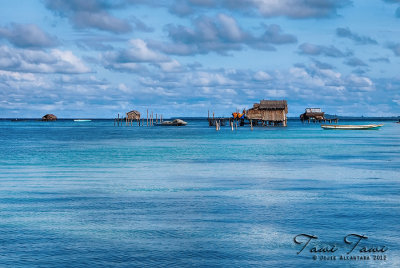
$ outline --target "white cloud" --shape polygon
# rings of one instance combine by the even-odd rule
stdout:
[[[167,57],[154,51],[154,50],[149,49],[145,41],[141,39],[130,39],[129,43],[131,47],[128,49],[124,51],[124,55],[128,57],[127,58],[126,60],[134,62],[154,62],[167,61],[168,59]]]
[[[27,48],[36,48],[53,47],[58,44],[58,39],[54,36],[49,35],[42,30],[35,24],[16,24],[14,23],[7,27],[0,27],[0,38],[4,38],[14,45],[18,47]]]
[[[189,83],[195,86],[225,85],[231,85],[236,83],[235,81],[231,80],[221,73],[203,72],[197,72],[189,76]]]
[[[117,89],[125,93],[129,93],[131,92],[130,88],[123,83],[120,83],[117,88],[119,88]]]
[[[370,91],[374,90],[374,85],[370,78],[358,76],[353,74],[352,74],[347,77],[346,82],[347,82],[349,87],[356,88],[357,90],[364,91]]]
[[[258,10],[260,14],[266,17],[281,16],[285,16],[295,18],[325,17],[335,14],[336,10],[341,7],[349,3],[349,1],[345,0],[316,0],[312,1],[302,0],[248,0],[246,1],[238,1],[242,2],[242,6],[247,3],[247,8],[253,6]]]
[[[4,70],[37,73],[83,73],[90,72],[90,69],[77,57],[70,51],[64,51],[56,49],[53,49],[48,52],[35,50],[17,49],[6,46],[0,46],[0,69]]]
[[[334,16],[339,8],[341,8],[351,3],[350,0],[281,0],[229,0],[215,0],[211,1],[207,0],[176,0],[170,10],[174,13],[183,16],[193,14],[197,10],[204,11],[200,8],[214,9],[219,8],[237,11],[245,13],[258,14],[265,17],[285,16],[286,17],[298,19],[311,18],[318,18]]]
[[[260,81],[265,81],[270,80],[272,79],[271,75],[270,75],[267,73],[263,71],[259,71],[255,73],[253,77],[254,77],[255,80]]]
[[[168,57],[148,47],[147,43],[141,39],[131,39],[128,44],[128,48],[117,51],[109,51],[105,52],[102,56],[102,62],[106,68],[111,69],[118,71],[129,72],[147,72],[146,64],[156,64],[161,68],[166,71],[172,71],[178,68],[180,64],[176,60],[172,60]]]
[[[228,40],[230,40],[239,41],[243,39],[245,35],[243,31],[239,28],[235,19],[231,17],[224,14],[220,14],[219,13],[218,18],[220,25],[222,34],[226,35]]]
[[[162,70],[166,72],[168,72],[179,71],[181,68],[181,64],[176,60],[170,60],[172,61],[164,62],[160,62],[159,65]]]

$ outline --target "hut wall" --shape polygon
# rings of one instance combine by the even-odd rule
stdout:
[[[255,120],[255,119],[267,121],[285,121],[286,119],[286,112],[284,109],[280,110],[263,110],[253,109],[255,110],[249,109],[246,115],[248,119],[250,119]]]
[[[246,115],[248,119],[255,119],[262,120],[263,116],[262,115],[262,111],[257,109],[251,109],[247,111]]]
[[[285,110],[263,110],[262,113],[262,120],[267,121],[284,121],[285,119]]]

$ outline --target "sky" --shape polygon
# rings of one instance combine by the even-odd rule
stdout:
[[[118,113],[122,114],[135,109],[145,114],[147,109],[166,117],[183,116],[207,116],[208,109],[219,116],[227,116],[238,109],[249,108],[261,99],[288,100],[289,116],[298,116],[308,107],[319,107],[329,114],[353,116],[400,116],[400,0],[158,0],[22,0],[16,1],[0,0],[0,118],[37,118],[51,112],[61,118],[114,118]]]

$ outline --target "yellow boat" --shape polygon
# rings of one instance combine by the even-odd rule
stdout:
[[[372,124],[368,125],[322,125],[320,126],[324,129],[330,130],[331,129],[352,130],[362,130],[373,129],[377,129],[383,126],[383,124]]]

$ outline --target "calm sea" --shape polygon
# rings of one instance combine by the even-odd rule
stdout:
[[[287,128],[241,128],[232,132],[227,126],[218,132],[208,126],[206,120],[189,120],[187,127],[113,127],[113,121],[98,120],[90,122],[59,121],[55,122],[28,121],[24,122],[0,121],[0,267],[239,267],[364,266],[400,267],[400,125],[387,120],[381,130],[322,130],[318,124],[302,124],[297,121],[289,121]],[[300,233],[318,236],[300,253],[296,253],[305,245],[294,244],[293,238]],[[351,254],[346,254],[357,240],[351,237],[352,245],[344,244],[344,237],[349,234],[367,235]],[[338,249],[333,253],[310,253],[312,247],[325,248],[333,245]],[[385,253],[359,253],[365,245],[368,249],[386,247]],[[340,260],[340,256],[370,256],[369,260]],[[380,123],[371,121],[343,122],[349,124]],[[319,260],[323,257],[337,256],[337,260]],[[387,259],[373,261],[374,255]]]

